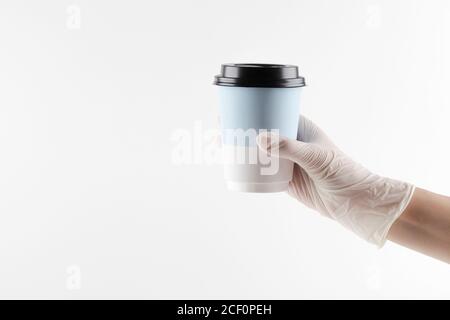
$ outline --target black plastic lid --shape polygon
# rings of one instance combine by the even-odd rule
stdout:
[[[221,67],[221,74],[216,76],[215,77],[214,85],[224,86],[247,87],[265,87],[284,88],[301,87],[305,86],[305,79],[298,74],[298,67],[293,65],[269,64],[241,63],[243,64],[223,64]]]

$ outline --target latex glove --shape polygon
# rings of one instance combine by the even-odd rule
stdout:
[[[263,133],[258,136],[257,142],[260,148],[270,154],[274,149],[278,149],[277,156],[295,162],[293,178],[289,186],[288,193],[307,206],[316,210],[326,216],[335,220],[364,239],[381,247],[385,243],[389,229],[395,221],[402,213],[408,204],[414,191],[414,186],[408,183],[391,179],[374,174],[350,158],[337,148],[321,129],[306,117],[300,117],[297,141],[283,137],[271,137],[272,133]]]

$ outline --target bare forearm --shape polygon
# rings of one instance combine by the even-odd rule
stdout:
[[[413,197],[407,208],[390,229],[388,239],[399,244],[449,263],[450,263],[450,198],[445,196],[436,194],[425,190],[417,188],[414,193]]]

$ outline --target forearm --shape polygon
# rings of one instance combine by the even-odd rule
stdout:
[[[388,239],[401,245],[423,253],[441,260],[450,263],[450,197],[436,194],[417,187],[408,206],[403,213],[392,226],[388,234]]]

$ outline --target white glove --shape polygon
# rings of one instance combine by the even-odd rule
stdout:
[[[290,183],[288,193],[307,206],[316,210],[326,216],[335,220],[364,239],[381,247],[385,243],[389,229],[407,206],[412,196],[415,187],[408,183],[391,179],[374,174],[350,158],[337,148],[321,129],[308,119],[301,117],[299,121],[298,141],[282,137],[270,136],[274,133],[263,133],[259,135],[257,141],[260,148],[267,152],[277,154],[273,150],[278,149],[278,157],[291,160],[295,163],[293,179]]]

